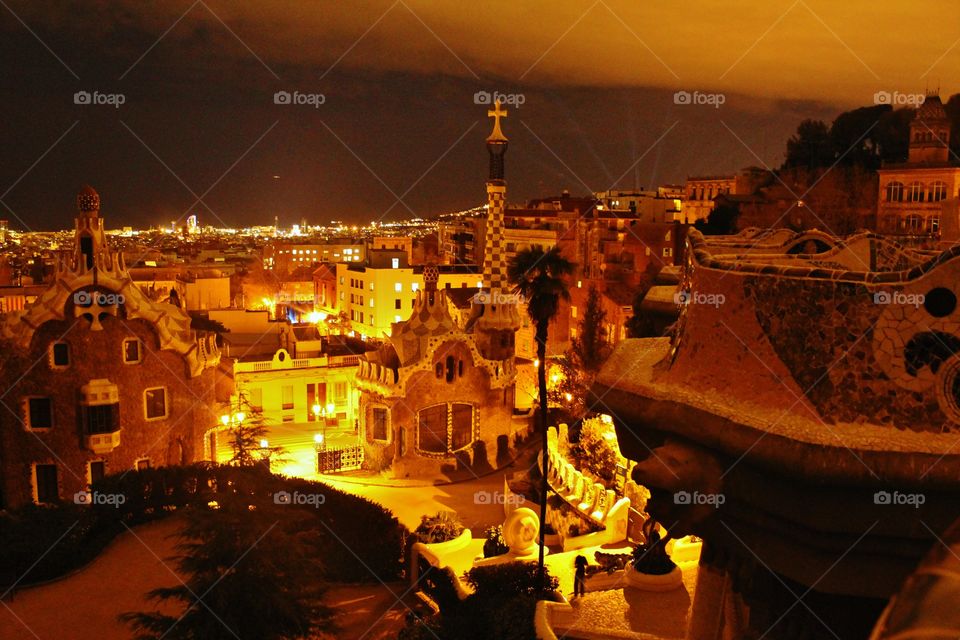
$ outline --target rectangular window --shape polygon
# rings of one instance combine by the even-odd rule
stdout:
[[[92,461],[88,462],[88,472],[89,484],[91,485],[99,481],[104,478],[106,474],[105,465],[105,461],[99,460],[101,461]]]
[[[387,409],[385,408],[376,407],[372,409],[372,437],[376,440],[386,441],[388,439],[387,432]]]
[[[401,299],[395,299],[395,309],[401,309]]]
[[[399,268],[399,258],[392,258],[391,261],[391,265],[393,269],[395,269]]]
[[[420,410],[418,417],[418,446],[421,451],[436,453],[447,453],[447,407],[444,403]]]
[[[402,283],[398,282],[394,285],[395,292],[402,292]]]
[[[138,363],[142,360],[141,349],[141,345],[139,339],[127,339],[123,341],[123,356],[124,362],[128,364]]]
[[[32,429],[47,429],[53,427],[53,423],[52,402],[50,398],[29,398],[27,402],[27,426]]]
[[[58,472],[56,464],[34,464],[34,484],[36,491],[36,499],[38,503],[54,503],[59,501]]]
[[[54,367],[67,367],[70,363],[70,356],[69,345],[64,342],[55,342],[51,347],[51,352],[52,362]]]
[[[287,410],[294,408],[294,388],[292,385],[282,386],[282,409]]]
[[[135,469],[139,471],[147,470],[151,468],[151,462],[149,458],[144,458],[136,461],[135,465]]]
[[[473,440],[473,409],[472,405],[461,403],[453,403],[451,409],[451,437],[450,450],[456,451],[469,445]]]
[[[336,382],[334,389],[334,395],[336,403],[342,403],[346,400],[347,388],[347,382]]]
[[[147,420],[154,420],[166,418],[168,414],[167,409],[167,404],[166,389],[162,387],[157,388],[146,389],[144,393],[144,401],[145,415]]]
[[[106,404],[104,405],[83,406],[82,411],[85,429],[87,434],[95,434],[112,433],[119,430],[119,404]]]

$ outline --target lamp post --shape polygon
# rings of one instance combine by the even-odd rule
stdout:
[[[314,437],[315,442],[321,446],[324,450],[326,447],[326,418],[323,407],[319,404],[314,404],[312,407],[312,411],[317,421],[321,421],[323,433],[321,434],[316,434]]]
[[[228,429],[242,425],[243,422],[246,416],[244,412],[240,411],[232,412],[220,416],[220,421],[224,428]],[[216,455],[215,446],[211,446],[211,460],[216,462]]]

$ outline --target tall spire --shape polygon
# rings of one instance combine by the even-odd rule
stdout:
[[[506,272],[506,260],[503,233],[505,206],[506,183],[504,179],[504,157],[508,142],[501,129],[500,120],[508,114],[506,110],[501,108],[501,103],[497,101],[493,109],[488,111],[488,116],[494,118],[493,130],[486,140],[486,144],[490,158],[489,177],[486,183],[487,199],[487,215],[485,232],[484,261],[484,285],[490,288],[491,293],[497,293],[507,289]]]
[[[501,109],[501,104],[498,100],[494,105],[494,109],[487,111],[488,117],[494,118],[493,130],[486,140],[488,152],[490,156],[489,180],[504,180],[504,156],[508,145],[508,141],[501,129],[501,118],[507,117],[507,109]]]

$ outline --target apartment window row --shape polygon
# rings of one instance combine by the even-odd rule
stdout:
[[[80,406],[79,411],[86,434],[110,433],[119,430],[120,407],[117,399],[96,403],[85,400]],[[31,430],[41,430],[55,428],[55,415],[53,398],[41,396],[29,396],[23,400],[24,414],[24,425]],[[167,389],[163,387],[147,388],[143,394],[143,418],[148,421],[167,419],[169,415],[169,401]]]
[[[932,131],[928,130],[926,131],[915,131],[913,138],[914,142],[932,142],[937,141],[943,143],[945,145],[948,135],[946,131],[939,131],[935,133]]]
[[[885,201],[890,202],[938,202],[947,198],[948,192],[946,183],[938,181],[926,185],[919,181],[912,182],[908,185],[898,181],[894,181],[887,184],[885,191]]]
[[[51,343],[48,351],[49,361],[52,369],[64,369],[69,367],[71,363],[71,351],[69,343],[61,341]],[[143,347],[142,342],[138,339],[126,339],[122,341],[121,352],[121,359],[126,364],[136,364],[142,362],[143,352]]]
[[[923,232],[935,233],[939,232],[940,216],[934,216],[925,217],[918,214],[909,214],[900,220],[899,226],[900,230],[909,233],[925,233]]]

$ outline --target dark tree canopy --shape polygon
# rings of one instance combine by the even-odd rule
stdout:
[[[602,309],[600,293],[595,285],[590,285],[577,337],[573,341],[573,347],[578,359],[584,368],[589,371],[595,371],[599,369],[608,354],[608,346],[606,340],[606,330],[603,324],[607,313]]]

